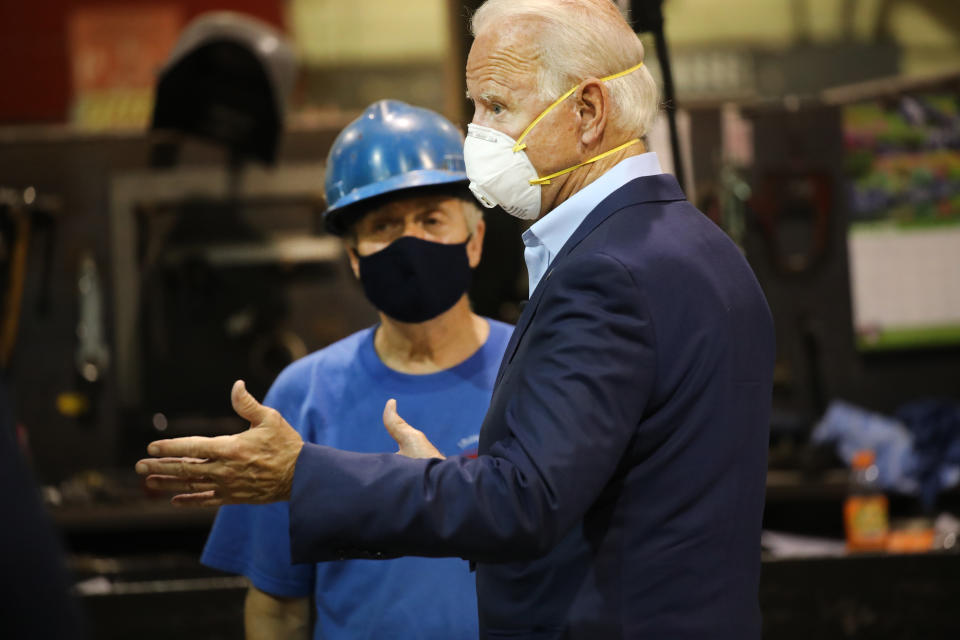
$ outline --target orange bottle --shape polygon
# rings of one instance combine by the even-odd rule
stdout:
[[[849,493],[844,505],[844,520],[848,550],[853,551],[883,551],[889,529],[888,506],[888,499],[883,493],[878,482],[878,470],[875,464],[875,453],[870,450],[860,450],[853,456]]]

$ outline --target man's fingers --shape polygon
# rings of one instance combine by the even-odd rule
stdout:
[[[389,399],[386,404],[383,413],[383,422],[386,429],[392,438],[402,447],[412,434],[413,428],[400,417],[396,408],[397,404],[395,399]]]
[[[185,437],[155,441],[148,444],[147,451],[151,456],[160,457],[193,458],[201,458],[214,459],[222,457],[224,440],[222,436],[214,438],[198,436]]]
[[[151,475],[146,478],[146,486],[150,489],[167,492],[188,492],[192,493],[212,491],[218,488],[217,484],[205,478],[197,479],[199,480],[185,479],[177,476],[159,475]]]
[[[237,414],[253,424],[261,422],[265,417],[268,409],[262,405],[247,391],[243,380],[237,380],[232,387],[231,396],[231,400],[233,408]]]
[[[217,496],[214,490],[200,492],[176,495],[171,499],[171,503],[176,506],[185,507],[199,507],[220,506],[226,503]]]
[[[149,458],[138,461],[135,468],[139,475],[149,475],[177,477],[196,480],[215,475],[219,467],[205,459],[166,457],[164,458]]]
[[[395,399],[389,399],[385,406],[383,414],[383,420],[386,430],[397,443],[399,448],[398,453],[404,456],[414,458],[444,458],[443,454],[436,449],[423,433],[404,421],[397,412]]]

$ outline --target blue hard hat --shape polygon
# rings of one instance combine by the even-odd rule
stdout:
[[[381,100],[370,105],[361,116],[343,129],[334,142],[327,158],[325,188],[328,207],[324,214],[324,222],[328,231],[341,236],[353,222],[367,211],[372,199],[394,192],[410,189],[448,185],[452,187],[467,183],[463,154],[463,139],[459,130],[444,117],[428,109],[412,106],[398,100]]]

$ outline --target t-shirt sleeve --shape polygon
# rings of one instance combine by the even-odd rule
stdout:
[[[202,554],[201,563],[209,567],[246,576],[257,589],[273,595],[287,597],[303,597],[312,595],[314,582],[314,566],[310,564],[292,564],[290,551],[288,503],[282,502],[263,505],[227,505],[220,509]]]
[[[262,505],[227,505],[220,508],[200,559],[202,564],[212,568],[246,576],[257,589],[272,595],[286,597],[302,597],[312,595],[314,586],[314,564],[293,564],[291,560],[289,529],[289,509],[287,501]],[[292,399],[297,395],[287,382],[296,377],[284,372],[265,397],[264,404],[279,410],[289,422],[295,410],[290,412]],[[302,433],[300,426],[292,423],[295,428]]]

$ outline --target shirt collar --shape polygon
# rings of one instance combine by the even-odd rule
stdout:
[[[648,152],[624,159],[591,183],[573,195],[532,225],[522,236],[525,246],[529,247],[543,244],[548,251],[550,260],[555,257],[566,242],[587,216],[606,197],[633,179],[650,175],[657,175],[663,173],[655,152]]]

